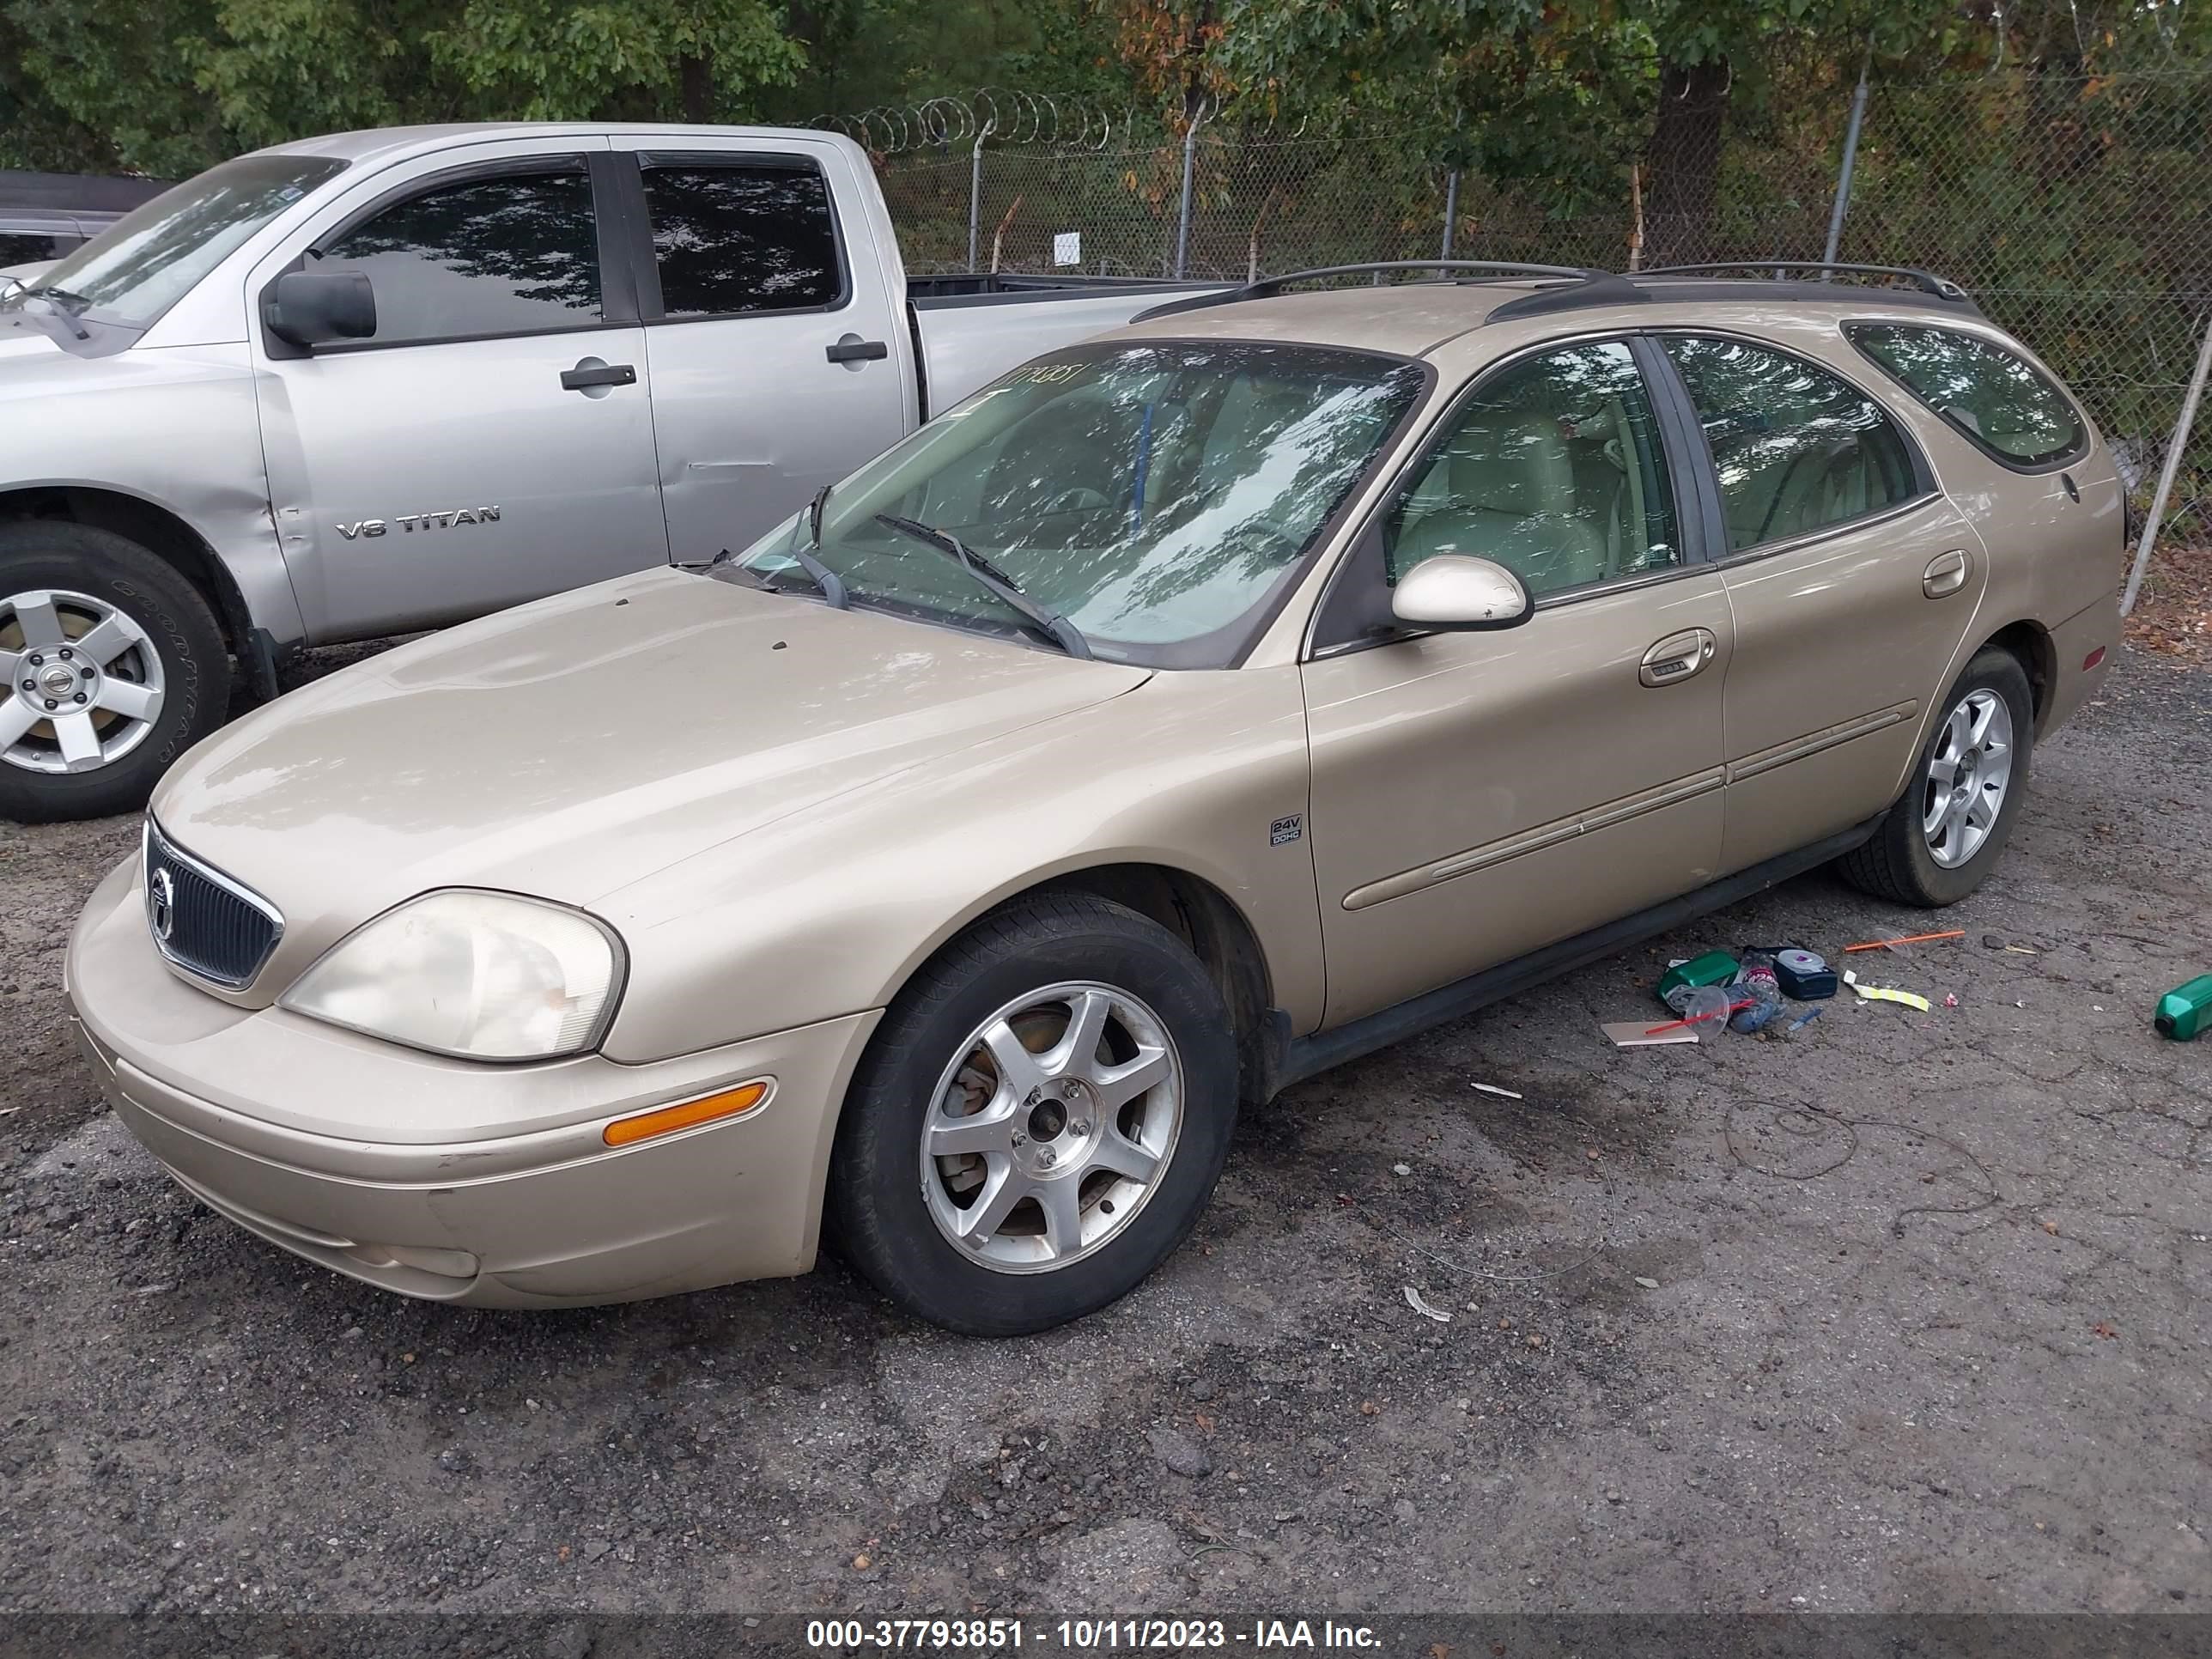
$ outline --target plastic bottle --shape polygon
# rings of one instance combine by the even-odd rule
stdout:
[[[1741,967],[1729,988],[1732,1002],[1751,999],[1753,1006],[1738,1010],[1729,1019],[1730,1029],[1744,1035],[1758,1032],[1782,1010],[1782,994],[1772,957],[1765,952],[1744,952]]]

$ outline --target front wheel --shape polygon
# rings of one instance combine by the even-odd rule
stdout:
[[[2026,673],[2011,653],[1990,646],[1978,653],[1948,695],[1944,714],[1923,750],[1912,781],[1871,840],[1841,860],[1841,871],[1855,885],[1878,897],[1921,908],[1938,908],[1960,901],[1978,888],[1997,861],[2026,792],[2033,730],[2033,697]]]
[[[0,526],[0,667],[8,676],[0,693],[0,817],[28,823],[84,818],[137,810],[175,757],[221,724],[228,702],[231,672],[221,632],[204,599],[172,566],[137,544],[105,530],[64,521],[28,520]]]
[[[1205,969],[1172,933],[1127,908],[1085,895],[1045,895],[1022,901],[988,919],[932,962],[892,1004],[844,1106],[830,1178],[829,1215],[836,1244],[878,1288],[917,1316],[966,1334],[1006,1335],[1038,1332],[1095,1311],[1133,1289],[1184,1238],[1209,1198],[1225,1156],[1237,1108],[1237,1058],[1228,1012]]]

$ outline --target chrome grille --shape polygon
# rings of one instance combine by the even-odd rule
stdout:
[[[149,816],[146,823],[143,872],[149,928],[163,957],[187,974],[226,988],[239,989],[252,982],[282,936],[283,919],[274,905],[170,843]]]

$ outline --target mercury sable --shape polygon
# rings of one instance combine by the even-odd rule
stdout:
[[[397,648],[284,698],[200,744],[158,787],[137,854],[99,885],[70,942],[69,995],[115,1110],[186,1188],[263,1238],[389,1290],[462,1303],[536,1306],[631,1298],[808,1270],[825,1238],[905,1310],[966,1333],[1035,1332],[1125,1294],[1176,1247],[1210,1196],[1240,1104],[1826,860],[1889,900],[1946,905],[1985,878],[2021,807],[2033,745],[2081,703],[2114,641],[2124,499],[2111,453],[2053,377],[1948,284],[1919,273],[1823,283],[1447,266],[1437,280],[1200,299],[1016,369],[728,557],[574,591]]]

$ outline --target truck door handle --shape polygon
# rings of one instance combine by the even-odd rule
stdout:
[[[1652,646],[1644,655],[1639,670],[1639,682],[1647,688],[1659,688],[1686,680],[1700,672],[1717,653],[1717,641],[1711,631],[1698,627],[1670,636]]]
[[[637,377],[635,366],[628,364],[610,365],[599,359],[588,357],[561,374],[560,383],[563,390],[578,391],[635,384]]]
[[[824,349],[829,362],[834,364],[846,364],[887,359],[889,349],[886,342],[865,340],[856,335],[848,333]]]
[[[1958,592],[1966,585],[1969,569],[1969,556],[1964,549],[1951,549],[1937,556],[1925,568],[1923,584],[1924,596],[1938,599]]]

